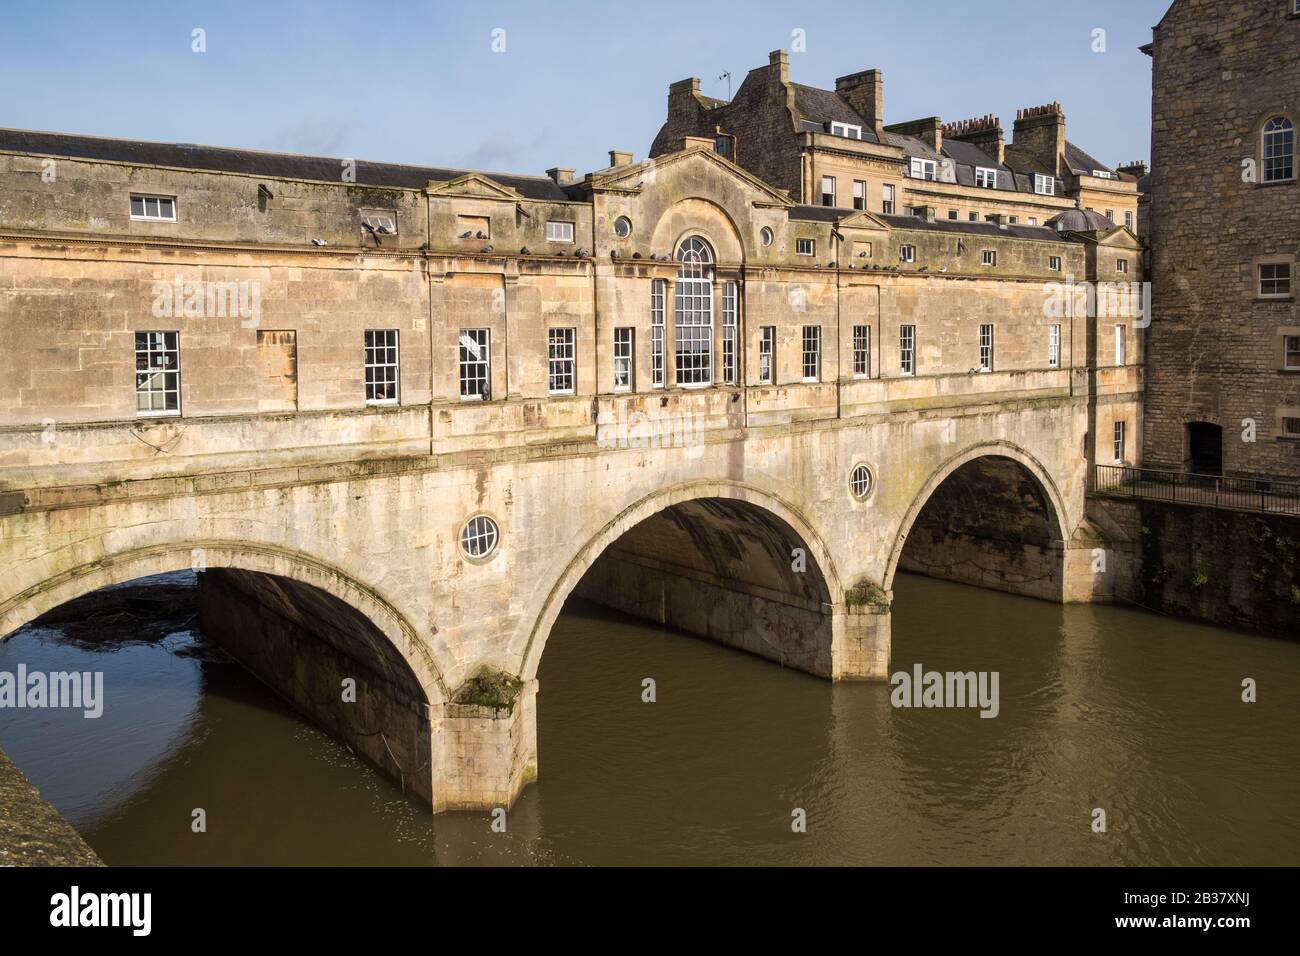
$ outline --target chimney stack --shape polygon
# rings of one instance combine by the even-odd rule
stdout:
[[[1127,174],[1132,176],[1136,179],[1140,179],[1147,175],[1148,171],[1148,167],[1145,161],[1139,160],[1123,165],[1117,167],[1117,172]]]
[[[1014,132],[1012,148],[1043,163],[1058,178],[1062,178],[1067,171],[1064,159],[1065,137],[1065,118],[1060,103],[1054,102],[1041,106],[1019,109],[1013,128]]]
[[[836,79],[835,92],[845,100],[875,133],[878,139],[883,140],[884,129],[883,116],[883,73],[876,68]]]
[[[546,174],[550,178],[558,185],[568,185],[573,183],[575,170],[572,168],[555,167],[546,170]]]
[[[884,128],[889,132],[915,137],[925,143],[936,152],[940,152],[943,146],[944,128],[938,116],[925,118],[898,124],[892,124]]]
[[[1005,163],[1005,145],[1004,134],[999,117],[992,114],[982,116],[943,125],[943,134],[946,139],[970,143],[997,160],[999,164]]]
[[[788,82],[789,78],[788,61],[788,56],[785,50],[776,50],[769,53],[769,64],[770,68],[775,68],[777,77],[782,85]]]
[[[633,160],[633,153],[629,151],[609,150],[610,167],[618,167],[632,164]]]

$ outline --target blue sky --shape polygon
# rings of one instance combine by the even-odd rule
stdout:
[[[725,69],[733,73],[733,89],[776,48],[790,49],[793,30],[804,30],[807,51],[790,55],[794,81],[833,89],[835,76],[875,67],[884,70],[887,123],[938,114],[946,121],[996,112],[1009,132],[1016,108],[1060,100],[1065,108],[1068,138],[1108,164],[1149,158],[1150,60],[1138,51],[1170,0],[1092,0],[1088,4],[1018,0],[899,2],[856,0],[823,6],[760,2],[526,2],[322,2],[266,0],[259,2],[57,2],[6,4],[0,32],[0,126],[335,155],[374,160],[541,174],[549,166],[572,166],[580,173],[606,165],[608,149],[628,149],[642,158],[664,117],[668,83],[699,75],[704,94],[726,97]],[[193,28],[206,30],[206,53],[191,52]],[[1106,52],[1092,52],[1095,29],[1105,29]],[[493,52],[493,30],[504,30],[505,52]]]

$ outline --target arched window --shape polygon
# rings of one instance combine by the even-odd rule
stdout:
[[[675,381],[680,386],[702,386],[711,384],[711,354],[713,330],[713,305],[712,301],[713,255],[708,245],[699,237],[690,237],[682,242],[677,252],[679,267],[675,288]]]
[[[1284,181],[1294,178],[1294,128],[1290,120],[1279,115],[1268,120],[1263,127],[1262,142],[1263,178],[1264,183]]]

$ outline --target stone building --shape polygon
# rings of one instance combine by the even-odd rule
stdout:
[[[992,114],[946,124],[937,116],[891,124],[884,122],[883,74],[876,69],[838,78],[833,91],[790,82],[787,53],[774,50],[767,66],[750,70],[730,103],[700,94],[698,77],[670,85],[666,121],[651,146],[651,157],[673,150],[685,135],[709,139],[721,153],[802,203],[940,220],[1038,225],[1079,204],[1137,232],[1137,178],[1134,166],[1112,169],[1066,139],[1065,116],[1059,102],[1017,110],[1012,142],[1007,144],[1000,119]]]
[[[1229,5],[1203,0],[1176,0],[1156,27],[1148,51],[1153,57],[1150,265],[1153,290],[1153,323],[1148,333],[1148,374],[1144,458],[1149,466],[1204,473],[1294,480],[1300,477],[1300,328],[1295,269],[1300,247],[1300,194],[1295,147],[1300,105],[1300,0],[1247,0]]]
[[[800,203],[717,152],[715,140],[686,137],[650,161],[614,151],[609,166],[578,178],[567,168],[531,176],[18,131],[0,131],[0,638],[80,593],[163,571],[198,569],[204,630],[293,704],[437,808],[508,804],[536,773],[537,670],[553,621],[575,594],[835,680],[888,675],[893,575],[901,568],[1058,601],[1107,600],[1117,574],[1094,574],[1095,534],[1084,511],[1090,459],[1137,463],[1141,424],[1140,302],[1103,323],[1075,293],[1081,282],[1140,281],[1139,245],[1128,228],[1058,198],[1053,225],[924,218]],[[481,677],[516,689],[510,704],[490,704],[475,690]],[[338,699],[342,678],[356,678],[357,707]]]

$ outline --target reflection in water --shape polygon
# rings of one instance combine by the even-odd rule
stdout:
[[[0,647],[0,669],[104,670],[107,700],[104,718],[85,721],[78,712],[0,710],[0,745],[110,864],[836,863],[841,864],[1300,864],[1300,762],[1293,736],[1300,717],[1300,645],[1246,636],[1116,608],[1054,605],[921,578],[899,576],[894,615],[894,668],[1000,672],[999,717],[980,720],[977,710],[892,709],[885,683],[833,685],[717,645],[671,633],[587,604],[573,602],[554,626],[539,676],[539,779],[510,812],[507,834],[491,833],[486,813],[457,813],[435,817],[302,719],[192,630],[191,608],[181,606],[170,623],[155,611],[148,642],[139,643],[140,623],[109,615],[94,627],[100,642],[70,641],[67,623],[27,628]],[[1244,676],[1260,682],[1259,704],[1239,701]],[[191,811],[206,809],[208,833],[190,832]],[[1090,831],[1095,806],[1107,810],[1108,833]],[[791,813],[806,810],[808,833],[791,833]],[[656,680],[657,702],[641,702],[643,678]]]

